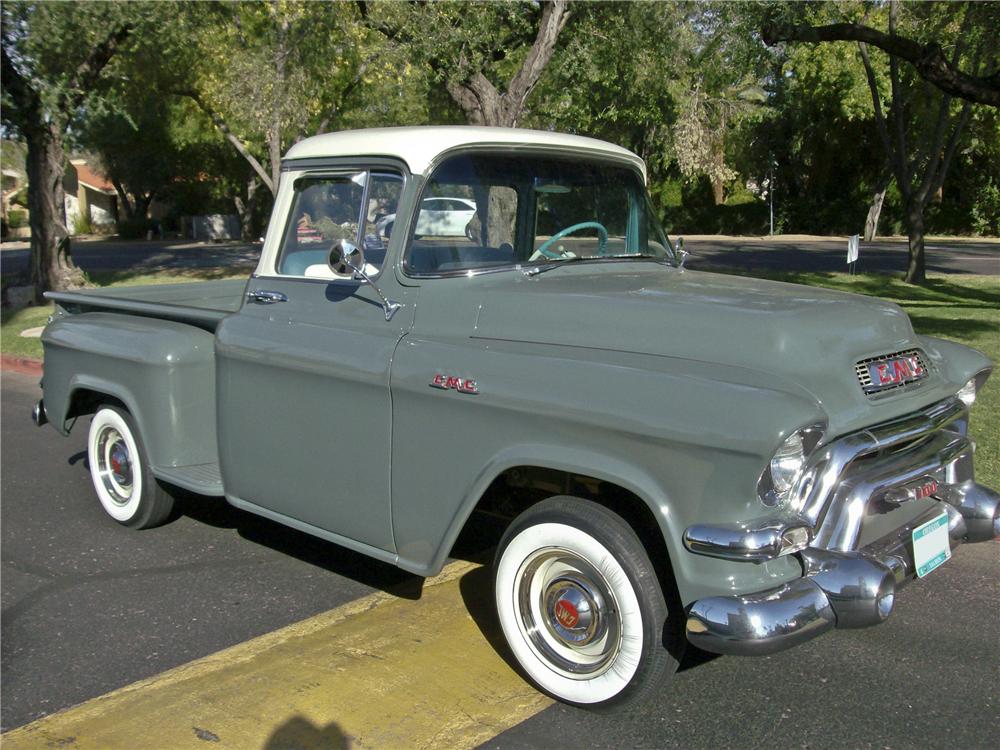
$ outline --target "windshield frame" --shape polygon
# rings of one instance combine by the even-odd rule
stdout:
[[[678,266],[676,250],[653,208],[647,187],[644,173],[640,166],[629,160],[598,152],[584,152],[574,149],[477,144],[472,146],[464,146],[444,151],[433,160],[417,186],[419,190],[408,213],[405,241],[400,253],[399,268],[404,277],[415,279],[428,279],[466,277],[513,271],[525,271],[558,266],[563,261],[559,259],[543,258],[491,266],[429,271],[415,271],[409,263],[415,236],[414,232],[423,201],[430,196],[429,191],[438,170],[444,163],[456,157],[471,155],[506,155],[519,158],[527,157],[583,160],[592,164],[624,170],[632,174],[641,193],[647,221],[653,229],[663,237],[666,254],[661,258],[645,253],[635,253],[565,259],[597,263],[645,261]]]

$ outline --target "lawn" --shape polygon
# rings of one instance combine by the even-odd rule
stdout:
[[[880,297],[900,304],[910,316],[918,333],[950,339],[980,349],[995,362],[1000,362],[1000,276],[933,275],[924,287],[915,287],[890,276],[874,274],[851,276],[846,274],[782,272],[753,274],[773,279],[829,288]],[[979,447],[976,461],[978,478],[988,486],[1000,487],[1000,371],[985,386],[973,410],[971,432]],[[23,338],[18,335],[22,330],[43,325],[52,311],[51,306],[37,308],[29,308],[13,313],[4,310],[0,330],[0,350],[7,354],[41,358],[41,346],[38,338]],[[216,270],[195,270],[184,273],[173,272],[140,276],[102,275],[92,279],[99,286],[163,283],[242,276],[242,273]]]

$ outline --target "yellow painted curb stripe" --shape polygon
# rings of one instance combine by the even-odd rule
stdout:
[[[3,750],[56,747],[66,750],[126,750],[172,748],[264,750],[287,748],[471,748],[531,716],[552,703],[518,676],[493,649],[477,622],[490,605],[491,578],[486,568],[459,561],[448,566],[438,577],[426,580],[419,601],[400,599],[381,592],[157,675],[9,732],[0,737]]]

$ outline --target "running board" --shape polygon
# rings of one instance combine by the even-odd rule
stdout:
[[[152,472],[157,478],[169,483],[202,495],[211,496],[225,496],[219,464],[215,463],[174,467],[153,467]]]

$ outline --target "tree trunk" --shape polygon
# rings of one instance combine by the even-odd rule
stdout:
[[[873,241],[877,235],[879,219],[888,185],[890,181],[890,176],[881,177],[875,188],[865,224],[864,237],[864,241],[869,242]]]
[[[262,182],[254,175],[247,182],[246,191],[247,195],[245,201],[238,195],[234,197],[234,202],[240,223],[241,231],[241,239],[245,242],[253,241],[255,235],[254,228],[254,214],[258,199],[258,190]]]
[[[149,211],[149,208],[155,196],[155,190],[145,195],[137,195],[135,201],[134,214],[135,218],[146,219]]]
[[[70,235],[66,227],[63,183],[65,158],[60,130],[50,123],[26,130],[28,175],[32,257],[31,282],[34,287],[36,304],[44,304],[43,293],[48,290],[63,291],[80,288],[87,285],[84,275],[73,263],[70,252]]]
[[[124,209],[126,219],[130,220],[135,217],[135,209],[132,202],[123,186],[118,179],[112,178],[112,183],[115,188],[117,194],[121,205]]]
[[[553,56],[557,40],[570,15],[568,0],[552,0],[542,4],[542,12],[535,39],[520,68],[511,80],[502,94],[486,77],[481,70],[470,74],[465,81],[450,81],[447,85],[448,92],[463,111],[469,124],[517,128],[525,109],[527,99]]]
[[[912,200],[908,203],[906,214],[907,221],[909,258],[907,271],[904,279],[907,283],[916,284],[922,284],[926,282],[923,203]]]
[[[724,187],[724,182],[720,177],[716,176],[711,179],[714,204],[718,206],[725,204]]]

